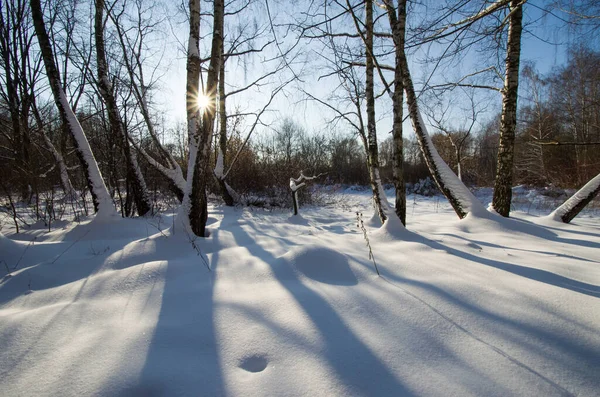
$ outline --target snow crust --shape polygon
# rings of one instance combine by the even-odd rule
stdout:
[[[17,235],[5,226],[0,235],[0,259],[12,265],[21,261],[10,277],[0,277],[0,394],[10,396],[218,395],[241,396],[287,395],[370,396],[425,395],[429,396],[596,395],[600,387],[600,231],[597,218],[581,215],[574,224],[538,225],[538,218],[515,212],[515,219],[482,218],[471,215],[459,221],[447,201],[408,197],[407,230],[390,221],[367,235],[382,277],[375,274],[362,231],[357,228],[355,212],[371,210],[371,190],[345,192],[339,197],[346,205],[304,208],[302,222],[290,223],[288,213],[210,206],[209,223],[210,237],[192,242],[184,233],[168,234],[174,214],[153,218],[123,219],[112,225],[91,222],[64,226],[49,233],[36,228]]]

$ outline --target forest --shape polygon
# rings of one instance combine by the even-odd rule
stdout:
[[[2,0],[0,4],[0,389],[13,395],[594,395],[600,386],[599,224],[600,204],[600,4],[594,0],[462,0],[458,1],[356,0],[290,1],[282,0]]]

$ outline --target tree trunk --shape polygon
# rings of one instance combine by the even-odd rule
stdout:
[[[496,212],[505,217],[509,217],[512,197],[514,151],[518,89],[520,54],[523,11],[520,0],[512,0],[509,8],[510,12],[507,48],[505,80],[504,84],[502,110],[497,167],[492,205]]]
[[[201,237],[205,237],[205,231],[208,215],[206,186],[208,181],[213,127],[214,127],[215,113],[217,106],[217,86],[220,67],[223,44],[224,10],[224,0],[214,0],[214,16],[211,55],[207,76],[206,90],[205,94],[210,98],[210,105],[204,110],[202,121],[201,130],[198,148],[198,154],[195,160],[195,169],[192,180],[192,184],[190,216],[190,225],[194,234]]]
[[[404,88],[406,93],[409,113],[414,130],[423,156],[431,174],[438,187],[448,200],[457,214],[462,220],[469,212],[476,213],[476,215],[484,216],[488,213],[483,206],[472,194],[468,189],[457,177],[439,155],[432,142],[421,116],[404,48],[402,47],[399,52],[397,68],[401,70]],[[398,34],[405,37],[406,15],[406,0],[400,0],[398,7]]]
[[[61,117],[63,124],[68,126],[68,130],[73,138],[78,156],[81,162],[92,197],[95,211],[97,212],[97,217],[105,218],[117,216],[114,206],[86,137],[80,124],[71,108],[60,83],[60,77],[55,63],[51,45],[44,24],[40,0],[30,0],[33,21],[47,75],[57,108]]]
[[[595,198],[600,192],[600,174],[599,174],[591,180],[564,203],[549,215],[553,219],[568,223],[581,212],[581,210]]]
[[[396,67],[394,73],[393,114],[393,124],[392,128],[393,144],[393,177],[396,194],[395,201],[395,211],[404,226],[406,224],[406,191],[403,170],[403,132],[402,128],[403,118],[403,113],[404,87],[401,68]],[[404,46],[404,27],[399,25],[399,21],[405,21],[404,8],[398,7],[398,18],[396,16],[392,0],[388,0],[384,2],[388,16],[395,46],[395,55],[396,65],[400,64],[402,53]]]
[[[137,156],[131,150],[122,120],[121,119],[108,74],[108,66],[106,56],[104,38],[103,34],[104,28],[104,20],[103,16],[105,0],[96,0],[95,5],[95,40],[96,48],[98,77],[97,82],[99,91],[106,106],[111,133],[119,139],[121,143],[126,162],[127,172],[127,179],[132,191],[133,199],[139,215],[143,216],[151,210],[151,203],[147,191],[147,187],[137,160]]]
[[[188,161],[186,182],[181,206],[175,220],[175,227],[181,224],[184,230],[191,231],[192,186],[198,152],[198,147],[200,131],[200,114],[197,102],[197,96],[200,91],[199,85],[200,79],[200,71],[201,61],[199,51],[200,29],[200,0],[189,0],[189,24],[190,28],[188,42],[186,73],[186,104],[188,139]]]
[[[379,173],[378,143],[377,141],[375,111],[374,82],[373,39],[373,4],[372,0],[365,0],[366,12],[366,18],[365,22],[366,36],[365,42],[366,50],[366,82],[365,87],[366,101],[367,121],[368,163],[375,208],[382,223],[387,220],[387,215],[383,200],[387,200],[384,194]]]

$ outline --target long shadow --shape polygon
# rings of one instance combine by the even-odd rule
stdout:
[[[560,237],[552,230],[556,230],[556,228],[537,224],[527,220],[516,218],[503,218],[495,217],[491,219],[501,225],[520,233],[524,233],[536,237],[558,243],[570,244],[575,245],[584,246],[592,248],[600,248],[600,242],[595,242],[587,240]],[[557,229],[561,231],[565,231],[565,230]]]
[[[101,270],[108,256],[124,248],[132,240],[122,239],[110,242],[110,246],[97,244],[94,248],[91,242],[77,239],[71,241],[53,242],[40,242],[25,248],[26,252],[23,256],[15,273],[9,278],[4,277],[0,279],[0,307],[25,293],[33,292],[63,286],[81,280],[86,279]],[[67,233],[80,237],[88,235],[92,228],[88,225],[80,225]],[[0,275],[4,276],[6,269],[0,269]]]
[[[587,262],[596,263],[600,263],[598,260],[594,260],[582,257],[571,255],[558,253],[549,251],[543,251],[539,250],[509,247],[511,250],[523,252],[540,254],[554,256],[568,259],[572,259]],[[435,235],[443,236],[447,236],[451,237],[471,243],[479,247],[485,246],[486,247],[501,249],[507,248],[508,247],[497,244],[471,238],[469,238],[459,235],[451,233],[443,233],[437,234]]]
[[[331,305],[314,291],[304,285],[295,273],[278,258],[262,248],[258,243],[245,246],[252,254],[270,264],[273,272],[278,281],[287,289],[311,319],[319,331],[326,347],[322,354],[341,381],[350,391],[352,395],[372,395],[376,393],[380,395],[408,396],[414,394],[399,381],[385,364],[377,357],[373,353],[346,324]],[[231,229],[236,240],[242,242],[247,241],[251,238],[242,227],[231,224]]]
[[[448,246],[415,234],[411,241],[419,242],[435,249],[441,250],[458,257],[487,266],[492,267],[512,273],[526,278],[569,290],[594,297],[600,297],[600,286],[586,283],[547,271],[509,263],[481,257]]]
[[[155,330],[150,343],[144,366],[136,386],[132,389],[124,391],[123,395],[154,396],[171,396],[182,395],[215,396],[225,395],[225,391],[218,352],[214,321],[214,307],[213,298],[215,281],[213,272],[209,272],[200,259],[195,256],[191,244],[187,244],[189,249],[181,257],[169,260],[166,271],[162,302]],[[156,252],[175,252],[168,238],[162,242],[163,246]]]
[[[600,347],[592,348],[581,341],[578,335],[561,334],[552,331],[543,326],[537,326],[513,319],[508,318],[486,311],[479,307],[458,298],[450,293],[435,285],[417,280],[402,278],[391,274],[384,268],[382,273],[386,279],[398,285],[411,286],[432,294],[446,302],[476,315],[492,324],[497,324],[494,328],[495,333],[508,339],[512,339],[524,349],[538,348],[538,353],[547,355],[547,350],[540,346],[540,341],[561,353],[557,356],[563,361],[562,366],[568,368],[585,377],[587,382],[600,383],[596,375],[597,371],[600,366]],[[515,358],[505,351],[473,334],[429,304],[404,288],[400,287],[403,291],[416,298],[437,313],[480,342],[486,345],[516,364],[546,381],[561,391],[566,391],[562,386]],[[527,335],[520,341],[515,340],[514,334]]]

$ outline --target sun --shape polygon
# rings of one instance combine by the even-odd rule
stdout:
[[[199,109],[203,111],[209,107],[211,102],[209,97],[207,95],[203,94],[199,94],[197,98],[197,104]]]

